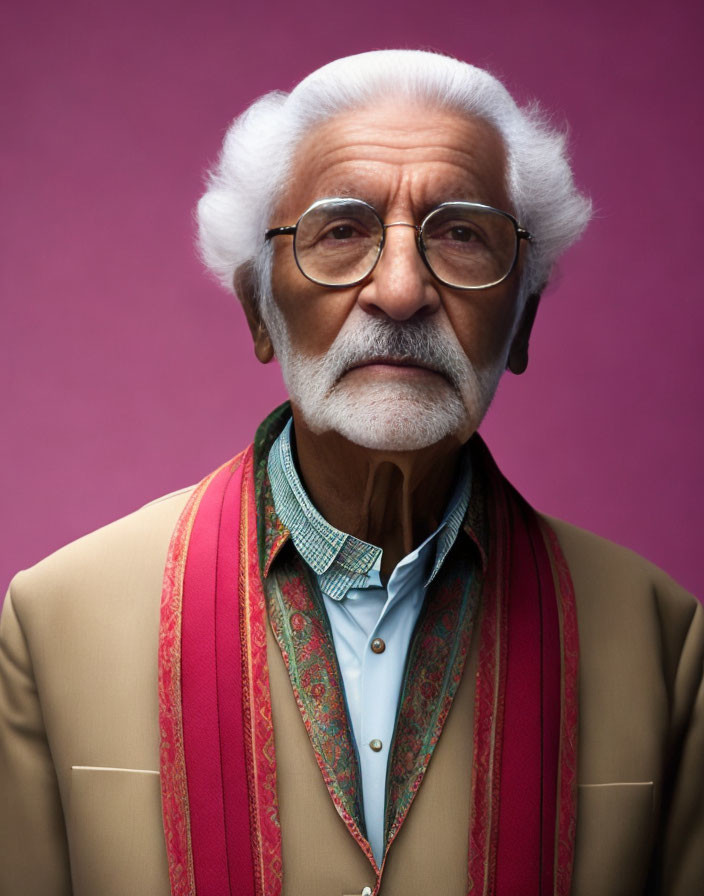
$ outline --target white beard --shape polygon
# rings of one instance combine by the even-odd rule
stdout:
[[[386,318],[371,317],[360,309],[353,309],[328,352],[322,358],[301,355],[292,348],[286,324],[274,300],[263,302],[263,316],[291,399],[300,411],[308,427],[315,433],[335,431],[354,443],[367,448],[386,451],[415,450],[429,446],[448,436],[456,436],[462,443],[477,429],[489,406],[506,365],[507,351],[489,368],[478,370],[466,356],[449,324],[444,324],[436,317],[398,323]],[[344,374],[360,362],[383,358],[426,366],[442,374],[404,383],[393,380],[362,383]]]

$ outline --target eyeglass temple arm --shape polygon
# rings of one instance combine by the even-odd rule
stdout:
[[[524,239],[530,242],[534,241],[533,240],[533,236],[530,232],[523,228],[517,226],[516,232],[518,239]]]
[[[268,240],[275,236],[280,235],[291,235],[295,234],[297,228],[294,224],[293,226],[286,226],[274,228],[267,231],[265,235],[265,240],[269,241]]]

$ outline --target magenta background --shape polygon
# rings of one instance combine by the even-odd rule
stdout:
[[[568,254],[539,314],[528,373],[505,380],[483,431],[504,470],[536,506],[633,547],[702,596],[702,407],[704,309],[701,286],[703,188],[701,88],[702,7],[700,3],[526,2],[287,2],[250,3],[62,2],[5,3],[0,13],[2,100],[1,180],[2,424],[2,581],[62,544],[160,495],[195,481],[247,443],[261,417],[285,395],[275,365],[265,369],[255,362],[240,308],[202,273],[193,250],[192,209],[228,121],[264,90],[290,87],[304,74],[335,56],[385,46],[431,47],[490,68],[522,99],[537,97],[560,119],[569,119],[576,180],[593,196],[597,215],[583,241]]]

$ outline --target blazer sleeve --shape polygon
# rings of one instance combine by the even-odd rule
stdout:
[[[661,829],[660,843],[656,845],[660,852],[657,892],[671,896],[686,896],[704,892],[704,612],[702,606],[697,604],[691,617],[677,665],[672,694],[671,738],[670,751],[672,772],[666,797],[664,823]]]
[[[39,697],[34,677],[30,652],[10,587],[0,617],[0,794],[0,893],[27,896],[71,896],[71,883],[66,832],[57,779],[45,730]]]

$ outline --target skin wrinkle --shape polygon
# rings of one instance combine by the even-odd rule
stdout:
[[[260,237],[272,219],[271,211],[286,189],[296,186],[291,177],[291,165],[302,140],[326,120],[377,104],[406,104],[427,134],[434,122],[433,145],[444,135],[437,122],[437,113],[447,116],[453,110],[464,116],[485,118],[500,134],[511,162],[506,182],[515,207],[504,207],[536,235],[523,270],[523,298],[542,290],[559,255],[578,238],[590,217],[590,202],[576,190],[566,151],[566,133],[550,124],[548,117],[535,102],[520,108],[502,84],[485,71],[439,54],[390,50],[356,55],[322,67],[288,93],[273,91],[258,99],[229,126],[218,160],[209,173],[208,186],[198,205],[198,242],[204,262],[229,291],[243,266],[253,266],[262,290],[266,290],[271,253],[263,250]],[[377,140],[383,146],[400,139],[393,123]],[[359,119],[357,128],[367,124]]]
[[[446,194],[451,198],[435,199],[431,198],[417,205],[414,220],[409,220],[405,223],[420,224],[427,214],[444,201],[459,201],[476,202],[480,192],[476,189],[470,189],[467,184],[458,182],[449,186]],[[359,185],[350,185],[343,181],[342,185],[332,183],[329,187],[329,194],[318,198],[354,198],[363,200],[373,207],[379,212],[384,203],[377,204],[374,196]],[[508,207],[503,210],[513,214],[512,208]],[[297,219],[287,222],[291,225],[296,223]],[[384,223],[391,223],[390,219]]]
[[[389,229],[384,253],[372,274],[358,286],[333,289],[307,282],[296,266],[289,237],[275,238],[271,297],[263,303],[264,322],[244,282],[238,283],[260,361],[270,360],[275,346],[292,402],[297,460],[303,482],[313,503],[332,525],[383,548],[382,575],[388,575],[402,557],[419,544],[438,525],[450,494],[461,447],[482,419],[508,361],[518,349],[512,346],[520,322],[519,291],[521,256],[516,271],[500,286],[468,293],[440,285],[422,263],[411,227]],[[334,117],[313,130],[298,148],[288,188],[268,226],[292,223],[317,199],[343,193],[365,199],[377,209],[385,221],[419,221],[431,206],[456,198],[482,202],[510,212],[505,181],[505,154],[498,133],[483,120],[447,111],[383,104]],[[344,360],[349,330],[363,333],[376,322],[419,332],[463,358],[461,384],[451,375],[381,364],[351,368],[319,395],[313,389],[340,344]],[[339,407],[339,422],[330,428],[316,424],[317,407]],[[436,435],[423,434],[424,442],[413,444],[428,420]]]
[[[273,220],[288,215],[293,222],[314,199],[336,195],[356,195],[373,205],[380,212],[391,208],[404,187],[412,197],[420,190],[420,205],[427,210],[450,198],[480,201],[514,213],[505,186],[505,153],[501,138],[493,126],[482,119],[472,118],[473,126],[482,135],[482,141],[470,144],[463,139],[463,126],[469,118],[462,113],[428,107],[384,102],[371,106],[383,121],[384,130],[371,141],[369,134],[369,109],[360,109],[340,115],[320,125],[301,141],[293,159],[289,190],[275,210]],[[427,169],[435,166],[441,156],[443,165],[458,169],[450,185],[445,173],[442,194],[423,195],[424,186],[432,187],[432,172],[429,178]],[[319,193],[291,217],[289,204],[312,187]],[[329,133],[341,127],[346,128],[346,143],[340,146],[326,147],[325,142]],[[345,166],[348,177],[342,178],[342,188],[350,191],[345,194],[334,192],[338,166]],[[375,190],[361,196],[370,167]],[[448,185],[453,191],[461,187],[462,195],[447,196]],[[417,136],[420,129],[424,134],[423,146],[419,146]],[[447,145],[455,136],[461,149]],[[420,120],[422,124],[409,128],[408,121]],[[398,117],[403,110],[408,110],[409,118]],[[355,156],[354,164],[349,164],[350,154]],[[412,207],[411,212],[418,214],[420,209]],[[378,177],[383,166],[383,178]],[[443,122],[433,123],[434,118]]]

